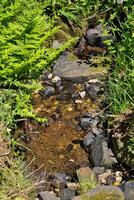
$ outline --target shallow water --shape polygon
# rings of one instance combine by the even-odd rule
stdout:
[[[90,112],[94,113],[98,107],[97,103],[93,104],[89,99],[80,99],[80,102],[76,104],[73,100],[68,99],[64,100],[60,100],[58,95],[53,96],[48,99],[44,99],[38,94],[34,94],[33,97],[34,111],[40,116],[49,118],[49,125],[33,123],[30,124],[31,128],[29,135],[31,139],[27,146],[31,150],[27,154],[27,158],[28,162],[32,162],[32,168],[36,169],[42,165],[42,168],[52,172],[55,171],[60,172],[64,172],[73,173],[77,167],[88,164],[88,158],[84,150],[81,145],[81,141],[85,133],[81,130],[77,130],[78,120],[80,116],[82,116],[82,112]]]

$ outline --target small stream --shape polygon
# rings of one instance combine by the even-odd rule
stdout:
[[[36,123],[32,122],[29,124],[30,128],[28,135],[30,141],[26,145],[30,150],[27,154],[27,161],[30,162],[32,161],[32,168],[36,169],[42,166],[42,169],[46,170],[49,172],[65,172],[71,174],[75,173],[76,168],[89,165],[88,155],[85,151],[82,144],[82,140],[85,134],[79,125],[80,117],[85,113],[95,113],[99,108],[99,101],[96,101],[94,104],[88,97],[82,98],[78,95],[77,100],[71,98],[75,93],[79,94],[84,86],[81,84],[75,84],[68,82],[63,82],[64,88],[58,95],[52,95],[49,99],[44,99],[42,95],[38,94],[33,94],[33,98],[34,110],[40,117],[44,117],[48,118],[48,122],[41,124]]]

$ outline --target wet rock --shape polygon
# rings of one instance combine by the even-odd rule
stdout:
[[[97,68],[99,69],[97,70],[93,68],[95,67],[89,67],[89,65],[85,63],[81,63],[80,65],[79,61],[76,56],[75,57],[72,53],[66,52],[64,52],[57,60],[53,68],[53,75],[55,75],[61,77],[62,80],[66,80],[71,81],[75,83],[83,83],[91,79],[100,78],[104,78],[107,73],[107,72],[106,68],[102,69]]]
[[[59,194],[60,200],[72,200],[72,199],[75,195],[75,191],[71,189],[68,188],[66,189],[61,190]]]
[[[45,191],[43,192],[38,193],[38,196],[39,200],[61,200],[55,196],[56,195],[48,191]]]
[[[129,181],[125,183],[125,193],[124,191],[125,195],[125,200],[133,200],[134,198],[134,181]]]
[[[97,187],[96,189],[94,189],[87,193],[83,194],[80,196],[75,197],[71,200],[85,200],[83,199],[87,200],[89,199],[96,200],[108,200],[106,199],[113,200],[124,200],[124,195],[122,191],[117,187],[113,186],[101,186]]]
[[[85,148],[86,148],[90,145],[92,144],[90,143],[93,143],[95,139],[95,137],[93,133],[91,132],[89,132],[83,139],[83,143]]]
[[[45,88],[43,92],[43,94],[44,98],[48,98],[54,94],[55,90],[53,87],[49,86]]]

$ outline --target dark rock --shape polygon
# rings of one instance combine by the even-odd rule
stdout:
[[[95,46],[104,47],[104,46],[103,42],[107,39],[109,39],[114,40],[113,36],[110,34],[109,34],[106,36],[103,35],[104,29],[102,25],[103,24],[100,24],[94,28],[90,29],[86,32],[86,37],[88,41],[88,44],[92,46]],[[106,27],[104,28],[108,30],[109,28],[110,27]]]
[[[52,193],[48,191],[46,191],[38,193],[38,196],[39,200],[61,200],[54,195],[56,194],[52,194]]]
[[[92,118],[91,123],[92,128],[93,127],[98,126],[96,125],[100,122],[99,121],[98,117],[94,117],[96,118]]]
[[[82,118],[80,122],[80,125],[83,129],[87,130],[88,128],[91,124],[91,118]]]
[[[53,178],[54,178],[60,181],[61,182],[71,181],[72,178],[64,173],[59,173],[57,172],[53,174]]]
[[[94,167],[93,170],[97,175],[99,175],[105,172],[105,168],[103,167]]]
[[[79,63],[78,60],[79,62],[78,58],[71,53],[67,52],[64,52],[57,60],[53,68],[53,75],[59,76],[62,80],[65,80],[70,81],[76,83],[83,83],[91,79],[100,78],[104,78],[107,73],[107,69],[106,68],[95,70],[97,69],[93,67],[89,67],[89,65],[85,63]]]
[[[59,194],[60,200],[72,200],[72,199],[75,195],[75,191],[71,189],[68,188],[66,189],[61,190]]]
[[[88,199],[95,200],[109,200],[107,199],[112,200],[124,200],[124,195],[122,191],[117,187],[113,186],[101,186],[97,187],[96,189],[94,189],[87,193],[83,194],[80,196],[78,196],[72,199],[73,200],[85,200],[83,199],[88,200]]]
[[[95,139],[95,137],[93,133],[91,132],[89,132],[83,139],[83,143],[85,148],[86,148],[90,145],[92,144],[90,143],[93,143]]]
[[[94,141],[95,142],[91,143],[90,147],[92,152],[91,151],[91,155],[94,166],[102,166],[107,168],[111,168],[114,162],[115,164],[117,161],[114,157],[111,150],[109,149],[108,148],[108,147],[103,135],[97,135],[97,136]]]
[[[48,98],[54,94],[55,90],[53,87],[49,86],[45,88],[43,92],[43,94],[45,98]]]
[[[66,146],[66,151],[69,152],[73,149],[73,145],[74,144],[70,143]]]
[[[93,97],[97,95],[98,95],[101,90],[100,85],[99,86],[97,82],[97,84],[92,83],[94,84],[89,83],[85,85],[85,89],[87,93],[88,96]]]
[[[92,114],[90,113],[84,113],[83,116],[83,118],[92,118]]]
[[[134,181],[129,181],[125,183],[125,193],[124,191],[125,196],[125,200],[133,200],[134,198]]]

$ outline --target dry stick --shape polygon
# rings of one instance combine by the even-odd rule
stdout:
[[[6,152],[2,154],[0,154],[0,157],[2,157],[6,156],[10,154],[10,150],[9,152]]]
[[[42,165],[32,172],[25,177],[28,178],[33,175],[33,174],[41,169],[44,165],[43,163]]]
[[[108,109],[106,108],[109,108],[112,104],[111,102],[107,107],[102,110],[94,115],[92,116],[95,117],[101,114],[106,110]]]

